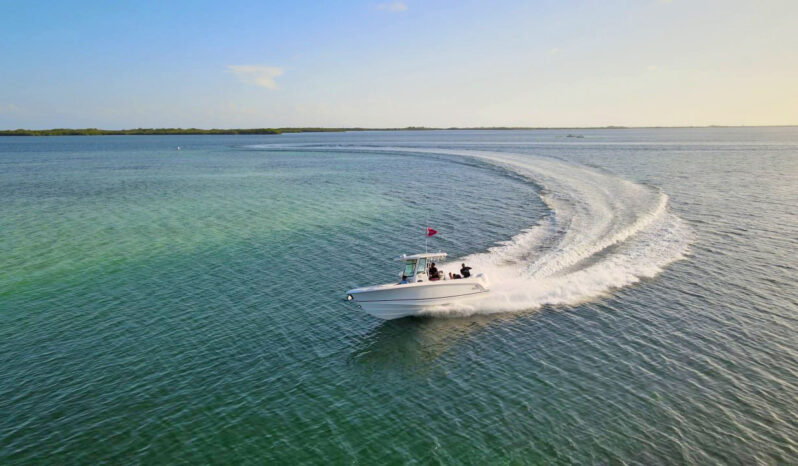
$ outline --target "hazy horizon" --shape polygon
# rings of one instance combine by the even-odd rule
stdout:
[[[593,127],[798,126],[798,52],[797,3],[780,0],[762,2],[647,0],[596,2],[415,2],[411,1],[311,3],[203,2],[121,2],[110,6],[98,0],[41,6],[20,2],[4,2],[0,56],[0,129],[94,128],[211,128],[326,127],[330,128],[481,127],[582,128]]]
[[[0,128],[0,132],[9,132],[21,130],[27,131],[86,130],[113,131],[158,130],[188,130],[211,131],[218,130],[222,131],[243,130],[274,129],[286,130],[293,129],[307,129],[312,131],[313,129],[326,130],[361,131],[409,131],[416,130],[421,131],[478,130],[504,130],[508,131],[523,130],[591,130],[634,129],[700,129],[723,128],[785,128],[798,127],[798,125],[786,124],[784,125],[702,125],[680,126],[616,126],[612,125],[598,126],[527,127],[497,126],[483,126],[467,127],[449,126],[433,127],[414,125],[403,127],[323,127],[319,126],[263,127],[186,127],[146,127],[140,126],[125,128],[96,128],[92,127],[78,128],[59,127],[47,128]]]

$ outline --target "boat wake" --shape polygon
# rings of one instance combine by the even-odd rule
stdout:
[[[575,305],[658,274],[667,265],[682,258],[690,242],[691,232],[685,223],[667,209],[668,197],[658,189],[629,181],[597,170],[552,159],[512,154],[477,152],[468,155],[507,167],[543,187],[542,199],[550,209],[550,215],[528,230],[486,252],[465,258],[478,270],[485,270],[491,278],[492,291],[490,300],[471,304],[472,309],[462,309],[457,312],[504,312],[538,308],[545,305]]]
[[[472,255],[443,266],[444,271],[459,269],[459,262],[466,261],[477,271],[486,273],[490,280],[491,293],[485,299],[451,307],[428,310],[430,314],[467,315],[477,313],[511,312],[536,309],[546,305],[575,305],[654,276],[661,272],[665,266],[684,257],[691,239],[691,230],[682,220],[668,210],[668,196],[658,189],[637,183],[591,168],[555,159],[522,154],[468,150],[430,149],[392,147],[347,147],[354,150],[441,154],[479,159],[512,171],[528,179],[542,188],[541,197],[550,210],[537,224],[485,252]],[[324,149],[344,149],[339,146]]]

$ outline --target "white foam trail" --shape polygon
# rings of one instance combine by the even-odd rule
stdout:
[[[490,279],[492,291],[489,299],[448,311],[457,313],[518,311],[559,304],[572,305],[603,295],[613,289],[636,283],[641,279],[655,276],[668,264],[683,257],[690,240],[690,231],[683,221],[667,210],[668,197],[657,189],[635,183],[597,170],[552,159],[525,155],[475,151],[435,151],[433,152],[475,157],[500,165],[524,176],[540,185],[544,190],[542,198],[552,211],[552,216],[505,244],[465,258],[477,270],[484,270]]]
[[[358,150],[443,154],[476,158],[507,168],[531,180],[543,188],[542,198],[551,211],[551,215],[544,218],[536,225],[484,253],[474,254],[443,267],[444,271],[456,271],[462,261],[468,262],[476,272],[485,272],[490,279],[491,293],[483,300],[456,307],[435,310],[430,313],[464,315],[478,313],[508,312],[535,309],[545,305],[575,305],[658,274],[666,265],[682,258],[690,244],[691,232],[685,223],[667,209],[668,197],[658,189],[636,183],[594,169],[549,158],[510,153],[463,150],[386,147],[347,147]]]

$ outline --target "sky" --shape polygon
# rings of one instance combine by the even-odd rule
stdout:
[[[798,0],[718,0],[366,1],[86,1],[0,0],[0,129],[86,127],[112,129],[146,127],[236,128],[306,126],[343,127],[601,126],[798,125]]]

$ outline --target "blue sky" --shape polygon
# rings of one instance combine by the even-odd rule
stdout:
[[[798,2],[793,0],[731,1],[682,0],[572,1],[366,1],[290,2],[4,1],[0,0],[0,128],[98,127],[105,128],[155,127],[394,126],[588,126],[621,125],[798,124]]]

